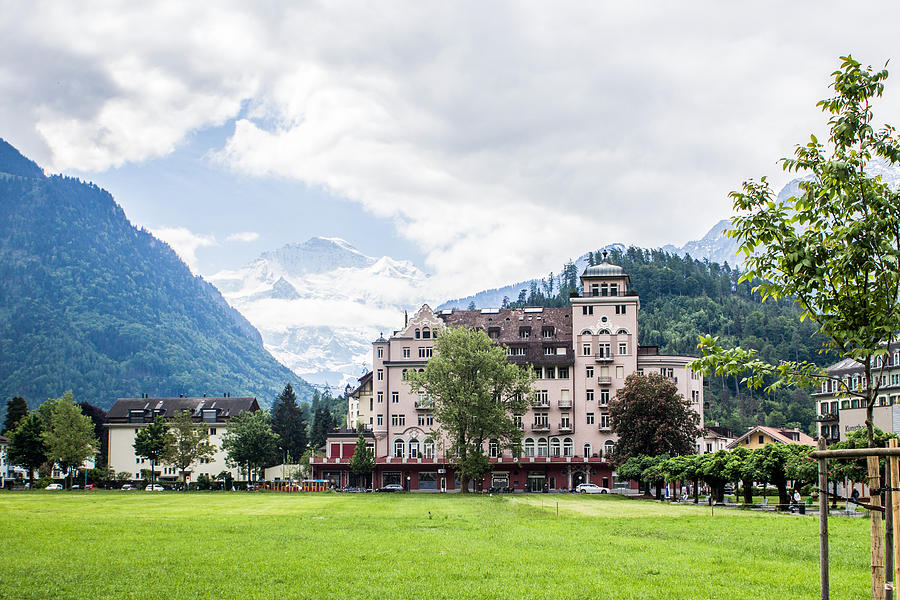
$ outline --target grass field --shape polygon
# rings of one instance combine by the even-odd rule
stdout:
[[[711,517],[709,507],[670,505],[610,496],[532,495],[496,496],[420,495],[307,495],[268,493],[0,492],[0,598],[150,598],[154,599],[207,598],[440,598],[743,599],[818,598],[818,521],[814,518],[719,509]],[[868,520],[831,519],[831,597],[849,599],[869,597]]]

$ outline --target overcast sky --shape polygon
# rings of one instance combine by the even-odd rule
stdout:
[[[775,162],[824,126],[816,101],[829,95],[829,75],[846,52],[876,67],[900,55],[895,29],[900,11],[894,3],[841,2],[565,2],[172,3],[0,2],[0,135],[51,172],[78,174],[110,190],[132,220],[170,241],[198,274],[241,265],[265,250],[318,235],[342,237],[368,254],[408,258],[433,275],[442,293],[455,296],[547,273],[569,258],[614,241],[650,247],[696,239],[731,212],[727,194],[747,178],[767,174],[780,183],[786,181]],[[900,123],[900,76],[894,76],[876,112],[885,121]]]

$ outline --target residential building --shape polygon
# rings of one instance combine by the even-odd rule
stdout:
[[[810,436],[797,429],[780,428],[761,426],[756,426],[750,428],[746,433],[727,445],[727,449],[733,449],[739,447],[743,447],[749,449],[756,449],[772,443],[792,444],[815,445],[815,440]]]
[[[213,457],[191,466],[187,474],[190,481],[202,473],[212,477],[226,470],[237,480],[242,477],[237,468],[228,467],[221,441],[228,429],[229,421],[244,411],[256,411],[260,409],[255,397],[203,397],[151,398],[147,395],[140,398],[119,398],[108,412],[106,426],[109,432],[109,465],[116,473],[125,472],[131,474],[134,480],[143,479],[141,471],[150,468],[149,460],[136,456],[133,446],[136,434],[159,416],[169,420],[182,411],[190,411],[194,422],[208,429],[209,441],[217,449]],[[175,481],[181,479],[181,473],[172,465],[163,464],[155,466],[159,479]]]
[[[736,439],[732,431],[718,425],[705,427],[699,440],[696,449],[698,454],[714,453],[720,450],[727,449],[731,443]]]
[[[374,413],[372,379],[372,372],[370,371],[358,379],[359,383],[356,389],[355,389],[348,394],[348,428],[353,430],[357,429],[358,424],[361,423],[368,429],[372,429]]]
[[[524,435],[522,456],[516,457],[496,443],[488,443],[485,450],[494,468],[484,487],[510,487],[519,491],[541,491],[545,489],[569,489],[585,481],[608,487],[630,487],[630,482],[617,480],[609,457],[617,438],[610,428],[609,404],[631,373],[660,373],[675,383],[681,396],[690,400],[703,425],[703,378],[687,369],[691,357],[659,355],[657,347],[638,347],[638,316],[640,300],[623,268],[605,261],[587,268],[581,277],[584,294],[572,298],[569,307],[432,311],[427,304],[387,339],[383,335],[373,343],[373,364],[369,405],[359,402],[357,418],[371,434],[377,465],[373,480],[376,486],[398,483],[412,490],[455,490],[460,483],[441,447],[431,443],[428,436],[435,426],[430,399],[411,389],[402,376],[409,370],[422,371],[434,352],[434,334],[446,326],[478,328],[507,349],[508,360],[517,364],[531,364],[537,374],[532,405],[525,414],[517,416]],[[330,435],[324,456],[312,459],[314,476],[333,480],[337,486],[348,484],[348,464],[352,451],[350,441]]]
[[[9,443],[9,438],[0,435],[0,488],[4,487],[6,479],[11,479],[15,477],[12,465],[8,461],[7,454]]]
[[[814,394],[817,405],[817,416],[819,435],[823,436],[829,444],[846,439],[848,433],[865,428],[866,404],[863,398],[852,396],[849,391],[865,391],[867,381],[863,367],[860,363],[848,358],[827,367],[826,371],[831,378],[822,381],[819,391]],[[879,390],[873,413],[875,426],[889,433],[900,433],[900,343],[891,345],[886,358],[878,357],[875,361],[874,376],[878,378]]]

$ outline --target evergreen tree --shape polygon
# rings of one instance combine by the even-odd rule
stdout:
[[[96,457],[95,468],[104,468],[108,463],[108,429],[104,426],[107,414],[103,409],[86,402],[79,403],[82,413],[90,418],[94,427],[94,434],[99,442],[99,448],[100,454]]]
[[[324,402],[320,402],[319,406],[316,408],[310,433],[310,445],[314,451],[318,451],[321,447],[325,445],[328,433],[334,426],[333,418],[330,411]]]
[[[10,442],[7,450],[9,463],[27,468],[31,487],[33,487],[33,472],[46,462],[46,449],[43,436],[44,424],[38,413],[34,411],[29,413],[18,421],[16,428],[9,433]]]
[[[9,432],[14,431],[19,420],[28,414],[28,408],[24,398],[19,397],[15,397],[8,401],[6,415],[3,428],[0,434],[6,435]]]
[[[306,449],[307,443],[307,425],[302,408],[298,405],[296,397],[290,382],[276,398],[272,408],[272,430],[280,436],[282,449],[286,455],[298,459]]]

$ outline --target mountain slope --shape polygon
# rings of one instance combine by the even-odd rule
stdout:
[[[0,399],[23,395],[32,407],[71,388],[77,400],[108,408],[118,397],[149,393],[154,396],[217,394],[253,395],[267,405],[288,380],[303,398],[311,395],[311,389],[264,351],[259,333],[208,283],[192,275],[168,245],[132,225],[110,195],[94,185],[61,176],[45,177],[40,169],[5,142],[0,142]]]
[[[371,366],[371,343],[383,332],[398,327],[404,311],[417,309],[426,299],[429,278],[410,262],[365,256],[343,239],[316,237],[302,243],[292,244],[264,253],[243,268],[216,273],[210,279],[222,292],[226,299],[258,328],[269,351],[284,364],[312,382],[342,386],[345,382],[352,382]]]

